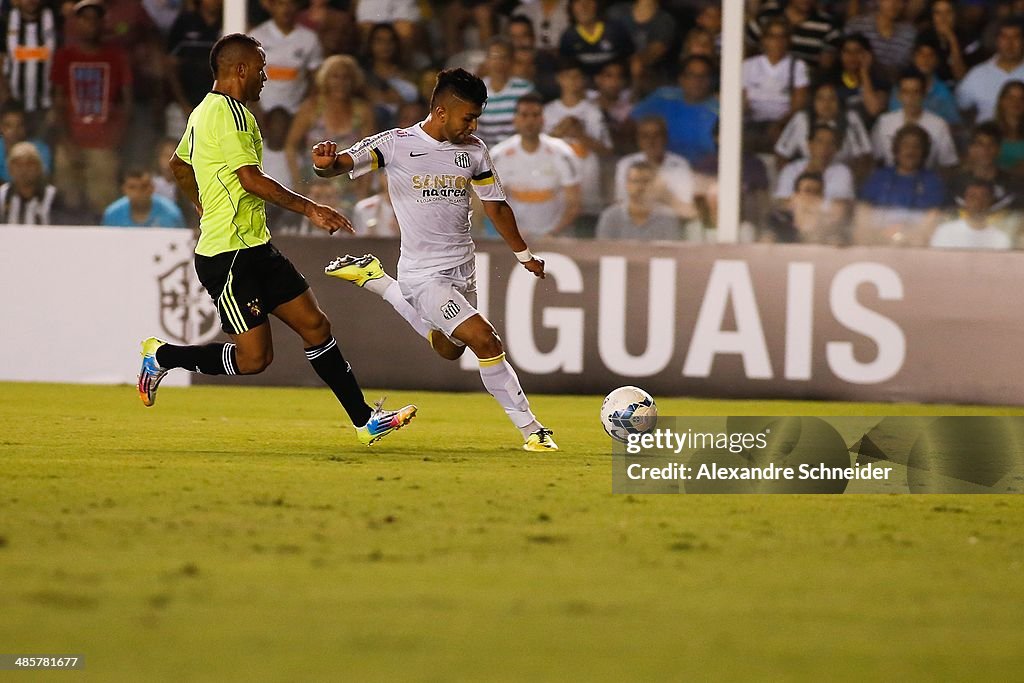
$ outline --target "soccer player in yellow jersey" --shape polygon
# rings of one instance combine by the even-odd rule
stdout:
[[[304,215],[312,224],[332,234],[340,229],[352,231],[350,220],[333,209],[295,193],[262,172],[262,138],[256,120],[244,103],[258,100],[266,79],[266,56],[258,40],[238,33],[222,37],[211,50],[210,61],[215,80],[213,89],[191,113],[183,137],[169,163],[181,191],[192,201],[201,217],[195,264],[200,281],[218,306],[223,329],[233,342],[178,347],[151,336],[142,343],[143,362],[137,386],[144,405],[153,405],[159,383],[169,369],[180,368],[211,375],[256,374],[272,362],[273,350],[268,314],[275,315],[303,339],[307,358],[318,375],[334,392],[356,427],[359,440],[368,445],[407,423],[416,413],[415,405],[385,412],[379,402],[376,409],[369,408],[349,364],[345,361],[332,334],[330,322],[319,307],[303,276],[272,244],[266,221],[265,201]]]

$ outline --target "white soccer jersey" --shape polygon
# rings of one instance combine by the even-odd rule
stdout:
[[[505,195],[484,143],[474,136],[465,145],[436,141],[417,124],[406,129],[393,129],[364,139],[346,151],[353,159],[354,167],[349,176],[353,179],[380,168],[387,172],[389,193],[401,232],[400,278],[427,275],[458,266],[475,258],[470,219],[470,186],[485,201],[504,201]]]
[[[539,148],[531,154],[523,149],[521,135],[516,135],[494,147],[492,151],[495,165],[502,175],[509,202],[515,212],[518,226],[523,234],[542,235],[549,233],[563,216],[565,204],[563,187],[579,186],[579,175],[577,170],[575,153],[566,142],[541,133]]]
[[[323,62],[322,50],[316,33],[300,24],[287,34],[283,33],[271,19],[251,30],[251,35],[260,41],[266,53],[267,62],[266,71],[268,79],[260,98],[260,105],[265,112],[280,106],[292,114],[296,113],[306,93],[309,73],[317,70]]]

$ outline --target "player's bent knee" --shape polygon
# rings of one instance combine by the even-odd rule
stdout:
[[[310,319],[302,335],[305,342],[310,345],[315,346],[321,344],[330,339],[332,332],[331,324],[328,318],[321,312],[318,316]]]
[[[470,346],[473,351],[478,358],[483,359],[495,358],[504,352],[503,344],[496,334],[492,333],[482,337]]]
[[[257,374],[262,372],[273,362],[273,352],[269,351],[261,354],[251,354],[245,355],[241,354],[237,354],[236,358],[237,366],[239,373],[244,375]]]

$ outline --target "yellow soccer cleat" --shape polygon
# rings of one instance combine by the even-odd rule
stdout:
[[[143,359],[138,378],[137,387],[140,398],[145,406],[149,407],[154,405],[159,384],[168,371],[157,364],[155,355],[158,349],[167,342],[151,336],[141,343],[141,354]]]
[[[379,259],[371,254],[367,254],[358,257],[346,254],[345,256],[336,258],[325,267],[324,272],[329,276],[348,281],[362,287],[369,281],[384,277],[385,272]]]
[[[543,427],[530,434],[523,446],[523,450],[535,452],[554,451],[560,450],[557,445],[551,438],[552,431]]]
[[[408,424],[417,413],[417,407],[413,405],[408,405],[396,411],[387,411],[383,410],[384,397],[375,403],[375,407],[368,422],[363,427],[356,427],[357,436],[361,443],[368,447],[380,439]]]

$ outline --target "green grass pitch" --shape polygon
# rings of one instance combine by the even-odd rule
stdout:
[[[731,680],[1019,680],[1024,662],[1024,496],[612,496],[609,445],[597,420],[599,397],[534,396],[532,403],[563,449],[557,454],[527,454],[499,408],[486,395],[393,392],[388,405],[417,402],[421,413],[410,426],[369,449],[359,446],[327,390],[250,388],[164,388],[154,409],[142,408],[132,387],[0,384],[0,654],[84,654],[86,669],[58,674],[0,673],[0,680],[178,681]],[[662,414],[1007,414],[1021,411],[964,407],[658,399]]]

